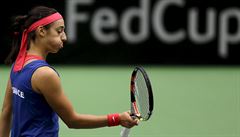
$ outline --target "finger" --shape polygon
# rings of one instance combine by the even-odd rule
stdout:
[[[123,126],[127,128],[131,128],[132,126],[129,122],[125,122],[124,121]]]
[[[140,121],[139,119],[135,119],[136,125],[139,125]]]

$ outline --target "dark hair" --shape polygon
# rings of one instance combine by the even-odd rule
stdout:
[[[14,62],[16,58],[20,48],[21,40],[23,31],[28,28],[35,22],[43,18],[52,14],[56,13],[57,11],[56,9],[43,6],[38,6],[33,8],[32,8],[27,15],[21,15],[14,17],[12,21],[13,21],[12,25],[10,29],[12,36],[12,46],[11,50],[9,54],[5,60],[5,64],[10,64]],[[28,33],[27,44],[27,48],[29,48],[29,44],[31,39],[34,40],[36,36],[35,35],[35,31]],[[47,30],[50,26],[50,23],[49,25],[44,26]]]

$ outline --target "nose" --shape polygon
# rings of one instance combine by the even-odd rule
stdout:
[[[61,40],[64,42],[67,41],[67,37],[65,32],[63,32],[61,36]]]

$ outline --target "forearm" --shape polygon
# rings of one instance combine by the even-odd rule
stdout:
[[[82,114],[75,114],[74,118],[72,120],[68,121],[68,123],[64,122],[68,125],[69,128],[77,128],[75,129],[84,128],[98,128],[108,126],[108,122],[107,117],[106,115],[98,116],[94,115]]]
[[[129,112],[125,112],[121,113],[117,113],[100,116],[93,115],[79,114],[75,114],[74,118],[66,122],[65,120],[65,122],[68,126],[70,128],[98,128],[108,126],[116,126],[120,125],[124,127],[130,128],[136,125],[138,125],[138,121],[140,120],[135,119],[135,120],[131,118]]]

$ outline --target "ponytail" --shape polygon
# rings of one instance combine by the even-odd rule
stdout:
[[[13,63],[15,60],[19,51],[20,47],[22,33],[24,29],[24,24],[27,19],[27,18],[26,14],[25,16],[17,16],[12,20],[13,22],[10,29],[10,33],[12,41],[11,45],[11,47],[12,45],[11,50],[9,54],[5,60],[5,64],[9,65]]]

